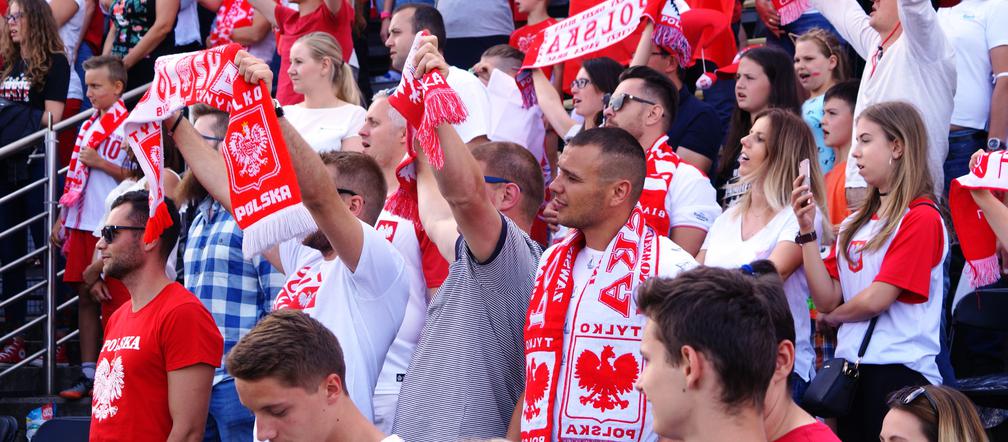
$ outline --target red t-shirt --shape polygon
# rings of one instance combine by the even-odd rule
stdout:
[[[840,439],[831,431],[829,427],[818,421],[817,422],[803,426],[797,428],[777,439],[773,442],[840,442]]]
[[[424,278],[428,289],[434,289],[440,287],[448,276],[449,266],[448,262],[441,256],[440,252],[423,229],[415,225],[414,226],[421,252],[422,268]]]
[[[277,100],[283,105],[292,105],[303,101],[303,96],[295,92],[287,72],[290,66],[290,50],[297,39],[306,34],[313,32],[325,32],[334,37],[341,47],[344,62],[349,61],[353,50],[351,27],[353,16],[352,6],[345,0],[343,0],[343,5],[335,16],[323,2],[316,10],[305,16],[301,16],[298,11],[288,7],[277,5],[275,9],[275,17],[277,24],[277,50],[281,58],[280,75],[278,81]]]
[[[215,367],[219,367],[223,351],[223,339],[210,314],[196,296],[174,281],[167,286],[148,304],[136,312],[132,312],[132,302],[125,303],[110,318],[98,362],[92,401],[91,440],[114,441],[165,441],[171,431],[172,423],[168,402],[168,372],[203,363]]]

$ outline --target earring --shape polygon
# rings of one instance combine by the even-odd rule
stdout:
[[[891,156],[889,159],[889,166],[893,166],[892,165],[893,160]]]

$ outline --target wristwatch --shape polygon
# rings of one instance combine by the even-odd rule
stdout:
[[[799,233],[795,238],[794,242],[799,245],[814,241],[818,238],[815,230],[803,234]]]
[[[1001,140],[997,138],[992,137],[987,140],[987,150],[992,151],[1001,150],[1005,148],[1005,143]]]
[[[284,117],[284,112],[283,108],[279,102],[276,98],[272,99],[275,108],[275,112],[278,119],[279,118]]]

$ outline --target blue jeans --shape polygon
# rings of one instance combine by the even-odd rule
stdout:
[[[968,128],[949,132],[949,149],[945,160],[943,164],[944,178],[944,195],[947,198],[950,182],[954,179],[967,174],[969,171],[969,160],[971,156],[975,151],[986,147],[986,133],[977,129]]]
[[[76,60],[73,66],[81,82],[83,94],[82,103],[79,112],[85,111],[91,108],[91,103],[87,97],[87,88],[84,82],[85,73],[83,66],[83,62],[95,55],[89,44],[82,42],[79,47]]]
[[[219,383],[213,387],[210,400],[208,417],[203,442],[247,442],[253,440],[253,431],[254,417],[252,413],[240,403],[233,379],[229,379]]]
[[[766,36],[766,41],[768,46],[775,46],[784,50],[789,54],[793,56],[795,50],[794,43],[791,39],[788,34],[800,35],[814,28],[820,28],[830,32],[836,36],[842,42],[844,42],[836,30],[825,17],[818,13],[804,14],[794,21],[780,28],[785,32],[779,37],[775,36],[766,29],[762,22],[757,22],[757,29],[755,33],[758,36]]]

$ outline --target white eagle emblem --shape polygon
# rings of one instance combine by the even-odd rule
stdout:
[[[267,160],[264,155],[268,141],[268,137],[265,129],[260,124],[254,123],[251,127],[246,123],[242,123],[242,128],[241,132],[235,132],[231,133],[227,145],[230,154],[242,167],[240,175],[252,177],[258,175],[262,167],[267,164]]]
[[[93,391],[92,414],[94,418],[100,421],[112,417],[117,414],[118,407],[112,404],[119,399],[122,395],[124,383],[124,371],[121,356],[116,356],[110,365],[108,359],[102,359],[96,370]]]

